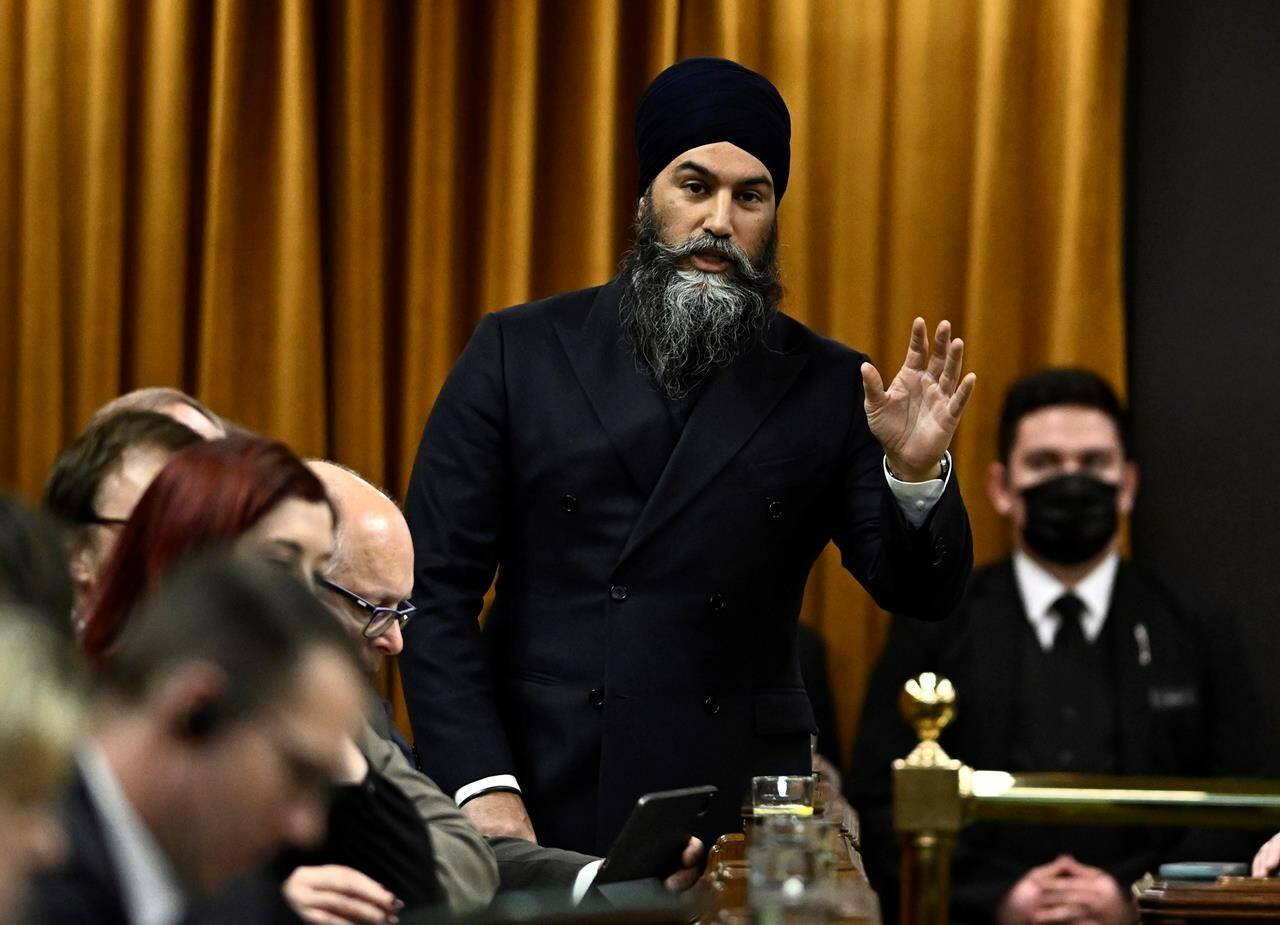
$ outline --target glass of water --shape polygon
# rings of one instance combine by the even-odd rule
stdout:
[[[761,818],[748,852],[748,900],[757,922],[808,925],[828,922],[831,890],[836,886],[838,859],[835,847],[840,842],[838,826],[828,821],[787,814]]]
[[[754,816],[812,816],[816,777],[812,775],[767,775],[752,777],[752,807]]]

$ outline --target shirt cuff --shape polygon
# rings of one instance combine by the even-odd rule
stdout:
[[[883,462],[884,473],[890,489],[906,520],[912,528],[917,528],[923,524],[947,487],[954,467],[951,463],[951,456],[948,450],[945,455],[946,465],[945,477],[917,483],[900,481],[891,474],[887,464],[887,456]]]
[[[576,876],[572,892],[572,902],[575,906],[581,902],[586,893],[590,888],[604,859],[598,859],[583,866]]]
[[[455,802],[459,807],[472,798],[494,790],[510,790],[519,793],[521,792],[516,776],[509,774],[501,774],[483,778],[463,786],[457,790],[454,796]]]

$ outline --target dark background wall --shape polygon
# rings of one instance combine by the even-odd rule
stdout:
[[[1160,576],[1185,602],[1210,615],[1236,615],[1246,647],[1245,666],[1273,698],[1280,661],[1280,3],[1269,0],[1134,0],[1131,7],[1126,234],[1131,403],[1135,422],[1135,450],[1145,478],[1133,524],[1134,558]],[[1270,755],[1280,755],[1280,723],[1275,709],[1265,709],[1261,722]]]

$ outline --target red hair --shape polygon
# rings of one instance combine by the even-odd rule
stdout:
[[[82,637],[83,648],[92,659],[100,660],[109,652],[134,605],[181,560],[196,552],[233,543],[282,501],[293,498],[331,505],[320,479],[284,444],[239,433],[219,440],[194,444],[175,454],[146,490],[129,519],[105,567]]]

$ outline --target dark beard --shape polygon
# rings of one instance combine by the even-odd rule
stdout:
[[[753,263],[737,244],[704,233],[675,246],[663,243],[650,199],[646,199],[636,224],[636,242],[622,262],[620,313],[622,324],[637,359],[662,393],[672,400],[684,399],[714,371],[724,367],[759,343],[782,295],[776,256],[777,228],[773,227],[760,260]],[[731,260],[732,267],[723,274],[680,268],[682,259],[699,250],[713,251]]]

